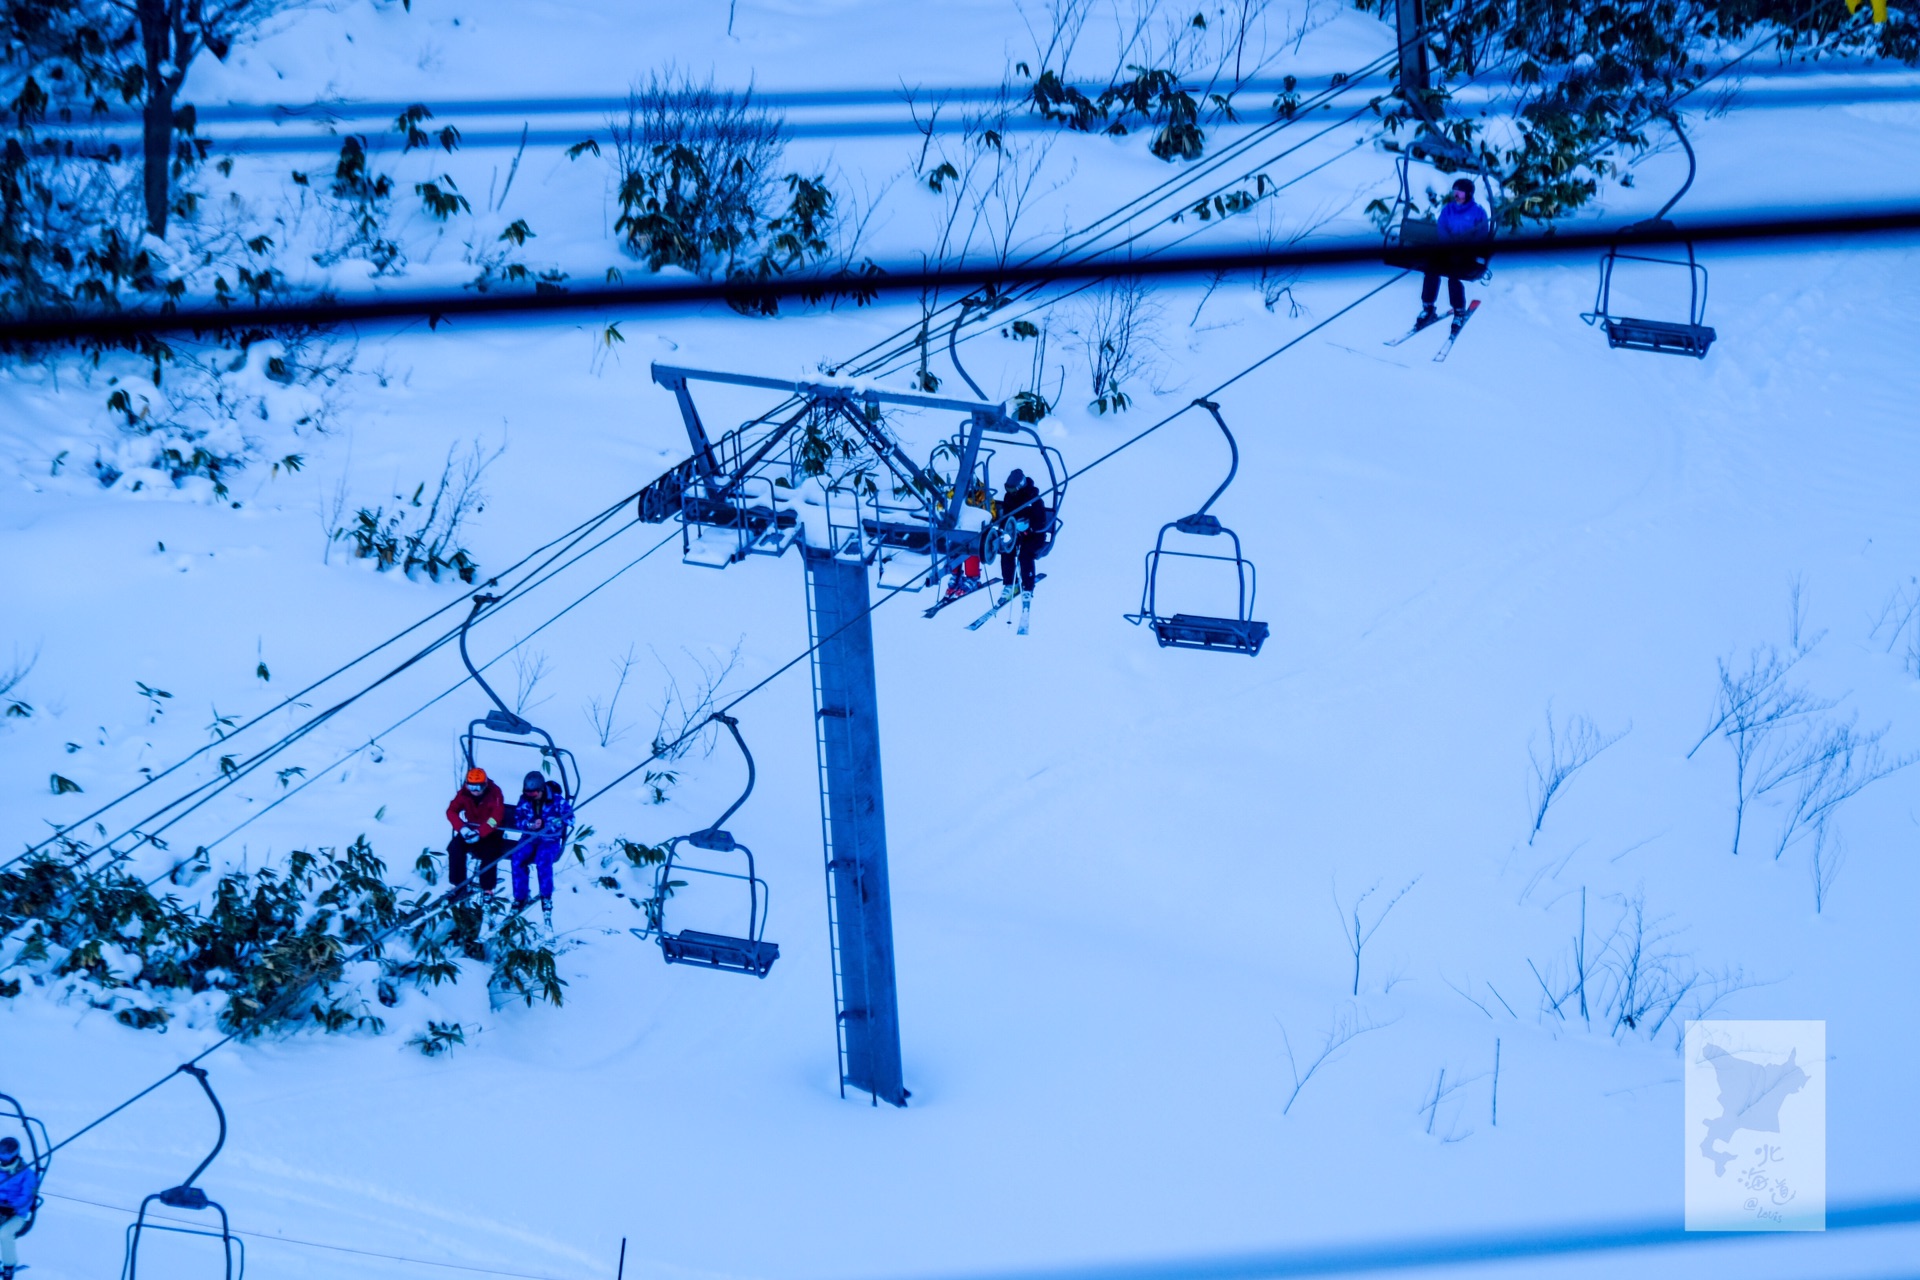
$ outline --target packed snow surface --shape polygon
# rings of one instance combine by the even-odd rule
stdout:
[[[668,966],[627,931],[640,914],[568,858],[556,905],[566,1006],[491,1009],[481,974],[389,1009],[385,1035],[296,1035],[230,1046],[207,1060],[232,1130],[203,1185],[228,1207],[257,1275],[612,1275],[623,1237],[628,1275],[697,1278],[981,1273],[1628,1219],[1678,1220],[1684,1134],[1677,1035],[1694,996],[1654,1035],[1547,1008],[1535,973],[1562,973],[1581,919],[1601,938],[1638,902],[1663,965],[1719,995],[1716,1017],[1824,1019],[1830,1048],[1828,1192],[1835,1205],[1914,1192],[1912,905],[1920,894],[1918,770],[1899,770],[1849,801],[1828,830],[1819,911],[1809,838],[1776,853],[1781,806],[1757,799],[1733,853],[1733,752],[1710,728],[1720,676],[1768,645],[1799,658],[1791,677],[1902,759],[1917,751],[1916,254],[1901,243],[1711,253],[1714,349],[1704,362],[1616,352],[1577,318],[1594,288],[1590,260],[1499,265],[1474,323],[1443,365],[1436,333],[1388,349],[1415,312],[1417,279],[1401,279],[1218,396],[1240,444],[1239,478],[1215,508],[1260,568],[1257,614],[1274,632],[1258,659],[1162,650],[1120,616],[1137,606],[1144,550],[1225,475],[1225,447],[1204,414],[1188,413],[1074,481],[1026,638],[997,621],[969,634],[985,596],[922,621],[923,593],[874,612],[908,1108],[874,1107],[837,1089],[812,703],[803,661],[739,707],[760,785],[729,827],[758,852],[782,957],[765,982]],[[203,744],[214,716],[248,717],[461,591],[374,570],[325,538],[331,495],[382,503],[437,475],[449,449],[503,449],[467,543],[490,573],[655,477],[688,451],[671,395],[649,381],[650,360],[804,379],[917,320],[907,301],[760,321],[712,311],[371,331],[299,473],[249,467],[223,502],[196,488],[101,489],[84,462],[113,439],[102,387],[23,372],[0,383],[0,557],[9,567],[3,644],[39,657],[0,736],[9,839],[25,844]],[[668,5],[357,3],[290,13],[269,37],[195,70],[196,102],[611,94],[669,62],[768,89],[990,84],[1030,50],[1019,12],[1004,0],[740,4]],[[746,689],[808,646],[799,557],[683,568],[671,526],[636,525],[475,631],[476,654],[526,709],[579,753],[589,792],[644,757],[668,679],[690,691],[738,651],[724,688]],[[445,648],[299,745],[297,794],[265,772],[194,815],[170,840],[249,867],[364,834],[397,872],[444,842],[461,728],[486,705],[464,674]],[[1127,413],[1095,416],[1064,303],[1042,377],[1063,407],[1041,430],[1077,469],[1390,279],[1385,267],[1306,278],[1271,310],[1248,282],[1169,284],[1154,294],[1157,353]],[[1698,210],[1905,194],[1920,113],[1830,106],[1696,120]],[[213,1137],[204,1101],[182,1077],[62,1151],[25,1255],[37,1280],[112,1275],[133,1205],[193,1167]],[[218,1037],[207,1006],[157,1035],[42,990],[0,1002],[0,1082],[63,1137]],[[504,215],[528,218],[545,258],[589,280],[617,261],[604,169],[529,151]],[[1167,178],[1139,137],[1057,139],[1032,250]],[[599,836],[656,841],[706,824],[737,795],[742,771],[726,743],[687,755],[663,805],[633,778],[582,814]],[[1651,1275],[1736,1264],[1749,1276],[1876,1274],[1914,1253],[1910,1230],[1636,1257]],[[880,205],[876,257],[912,252],[933,217],[908,169],[917,138],[794,145]],[[1351,233],[1393,175],[1355,127],[1272,167],[1282,177],[1328,162],[1280,207]],[[1567,781],[1535,829],[1531,756],[1549,752],[1549,720],[1618,739]],[[1300,66],[1323,74],[1379,55],[1387,28],[1338,12],[1301,42]],[[988,331],[962,348],[970,371],[997,398],[1029,386],[1031,347]],[[472,270],[419,226],[406,285],[459,284]],[[141,1275],[212,1274],[206,1240],[160,1237]],[[1606,212],[1650,213],[1683,172],[1668,150]],[[695,388],[716,430],[772,407],[769,393]],[[407,158],[481,191],[510,155]],[[461,1021],[469,1043],[430,1060],[403,1043],[430,1019]],[[604,745],[587,715],[631,650],[635,669]],[[1365,891],[1364,922],[1403,890],[1355,965],[1342,926]],[[1220,610],[1220,582],[1172,577],[1190,612]],[[1295,1092],[1295,1079],[1340,1024],[1364,1028]],[[1619,1274],[1607,1256],[1538,1264],[1540,1275]],[[952,426],[929,416],[899,423],[919,454]],[[173,695],[154,716],[136,681]],[[906,390],[898,362],[869,380]]]

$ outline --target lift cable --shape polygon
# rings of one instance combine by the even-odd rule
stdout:
[[[238,726],[222,739],[199,748],[56,831],[53,835],[27,847],[24,851],[0,863],[0,870],[4,870],[28,856],[53,844],[66,835],[169,776],[192,761],[212,751],[223,742],[261,723],[270,716],[295,704],[303,697],[445,613],[466,603],[485,587],[476,587],[434,610],[406,628],[373,646]],[[637,495],[630,494],[578,525],[530,552],[495,578],[514,573],[536,557],[590,529],[632,502]]]
[[[99,853],[109,851],[117,861],[132,851],[111,848],[116,842],[131,835],[147,838],[167,829],[184,816],[240,780],[371,692],[403,673],[454,639],[458,633],[456,629],[440,636],[358,691],[345,697],[253,754],[245,761],[239,762],[127,827],[108,840],[78,857],[72,865],[83,866]],[[517,599],[624,531],[626,526],[542,576],[563,554],[633,500],[629,496],[571,532],[567,545],[527,572],[527,576],[501,594],[503,599]],[[202,798],[154,831],[144,830],[147,824],[192,800],[196,795]],[[470,599],[477,592],[469,592],[460,599]],[[524,566],[529,556],[518,563]]]

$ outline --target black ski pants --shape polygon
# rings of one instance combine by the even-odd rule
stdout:
[[[1421,296],[1422,306],[1430,308],[1435,305],[1443,270],[1430,266],[1424,274]],[[1466,305],[1465,286],[1460,277],[1449,274],[1446,277],[1450,307],[1456,312],[1464,310]]]
[[[498,881],[498,862],[505,853],[505,837],[503,832],[495,831],[481,836],[477,841],[468,842],[456,830],[447,848],[449,863],[449,877],[452,885],[458,887],[467,881],[467,862],[470,855],[477,858],[480,864],[478,878],[481,889],[490,894],[496,890]]]
[[[1003,584],[1013,584],[1017,571],[1020,587],[1023,592],[1031,592],[1034,588],[1036,577],[1036,556],[1045,544],[1045,533],[1031,532],[1020,535],[1014,551],[1003,553],[1000,558],[1000,574]]]

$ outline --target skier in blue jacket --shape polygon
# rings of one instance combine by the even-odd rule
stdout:
[[[35,1169],[22,1158],[18,1140],[11,1137],[0,1138],[0,1280],[12,1280],[18,1265],[15,1239],[29,1225],[38,1189],[38,1179]]]
[[[1425,269],[1421,296],[1422,310],[1416,321],[1416,330],[1438,321],[1436,304],[1441,276],[1446,276],[1452,315],[1452,331],[1457,334],[1466,317],[1465,282],[1482,278],[1486,268],[1472,248],[1456,248],[1451,252],[1441,252],[1430,259]],[[1486,239],[1489,231],[1488,212],[1474,200],[1475,188],[1471,179],[1462,177],[1456,180],[1437,218],[1438,239],[1442,246],[1465,246]]]
[[[513,854],[511,864],[515,906],[525,906],[529,900],[530,869],[537,869],[543,917],[550,928],[553,890],[553,871],[572,823],[572,810],[560,783],[546,780],[539,772],[528,772],[523,783],[523,792],[511,818],[511,826],[525,833]]]

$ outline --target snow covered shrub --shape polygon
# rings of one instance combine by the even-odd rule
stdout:
[[[458,1022],[442,1022],[430,1020],[427,1025],[427,1030],[409,1039],[407,1044],[418,1049],[424,1056],[433,1057],[449,1052],[455,1045],[465,1045],[464,1027]]]
[[[386,222],[390,213],[393,185],[390,175],[369,170],[366,139],[358,134],[343,139],[331,181],[324,192],[334,226],[329,245],[313,257],[321,266],[331,266],[344,259],[357,258],[370,263],[376,276],[403,268],[406,256],[397,242],[386,237]],[[293,182],[303,187],[312,185],[308,175],[297,171],[292,174]]]
[[[1630,183],[1629,158],[1662,138],[1662,119],[1680,97],[1702,83],[1731,43],[1761,34],[1782,54],[1808,58],[1829,54],[1869,52],[1913,64],[1920,56],[1920,24],[1898,12],[1881,27],[1840,5],[1804,5],[1788,0],[1743,0],[1739,3],[1683,3],[1649,0],[1613,5],[1541,6],[1529,0],[1428,0],[1424,15],[1430,27],[1431,100],[1418,108],[1395,96],[1374,100],[1389,134],[1412,135],[1422,116],[1440,112],[1452,83],[1510,75],[1523,92],[1517,111],[1494,122],[1478,116],[1446,116],[1445,131],[1452,141],[1501,177],[1506,199],[1493,210],[1497,220],[1514,228],[1527,221],[1551,222],[1589,203],[1606,177]],[[1358,7],[1395,22],[1395,0],[1357,0]]]
[[[672,264],[703,275],[716,262],[730,270],[746,247],[757,238],[775,188],[774,169],[784,154],[780,114],[755,103],[750,90],[738,95],[680,72],[656,73],[630,93],[624,117],[610,121],[619,177],[617,196],[622,212],[615,225],[629,252],[646,260],[653,271]]]
[[[1137,129],[1153,129],[1149,153],[1165,161],[1198,159],[1204,152],[1205,134],[1200,123],[1203,110],[1228,123],[1238,119],[1233,97],[1275,61],[1283,47],[1297,44],[1315,22],[1310,6],[1296,31],[1278,36],[1268,31],[1269,0],[1242,0],[1227,9],[1193,12],[1152,0],[1138,0],[1125,15],[1117,12],[1113,56],[1118,63],[1099,78],[1105,85],[1095,94],[1077,86],[1071,67],[1092,7],[1090,0],[1048,0],[1041,6],[1045,24],[1027,23],[1033,42],[1033,59],[1014,64],[1015,75],[1028,82],[1021,96],[1034,113],[1069,130],[1124,136]],[[1288,114],[1285,95],[1275,103],[1276,114]]]
[[[0,981],[16,996],[26,980],[83,1000],[136,1029],[163,1027],[180,1009],[210,995],[219,1026],[251,1035],[273,1028],[382,1031],[385,1021],[370,1009],[368,994],[389,1008],[399,1003],[401,983],[424,990],[460,978],[459,956],[485,962],[495,993],[559,1005],[565,983],[558,975],[553,954],[521,917],[496,901],[468,899],[433,912],[431,895],[413,897],[388,881],[385,865],[363,836],[342,851],[327,847],[292,853],[283,869],[227,870],[199,906],[160,896],[114,861],[88,872],[79,861],[88,851],[71,841],[0,872]]]
[[[1717,971],[1698,968],[1690,956],[1671,947],[1679,932],[1667,925],[1667,917],[1649,919],[1643,891],[1619,897],[1619,912],[1613,926],[1603,937],[1589,931],[1586,890],[1581,889],[1578,931],[1570,940],[1566,955],[1543,966],[1532,965],[1541,994],[1538,1016],[1569,1024],[1576,1016],[1585,1027],[1599,1026],[1612,1038],[1635,1032],[1651,1042],[1669,1025],[1676,1030],[1676,1050],[1686,1019],[1704,1018],[1721,1000],[1750,984],[1739,969]]]
[[[486,497],[480,482],[486,470],[503,450],[486,455],[476,441],[465,456],[458,455],[457,447],[451,448],[431,499],[426,499],[424,480],[410,496],[395,495],[396,509],[389,514],[385,506],[359,508],[352,523],[333,530],[332,540],[346,542],[357,557],[372,560],[381,572],[397,567],[410,579],[420,570],[436,583],[443,572],[452,572],[464,583],[474,583],[478,566],[471,554],[458,543],[465,522],[485,510]]]
[[[1126,389],[1135,378],[1151,373],[1156,349],[1153,331],[1159,312],[1143,279],[1120,276],[1092,291],[1075,328],[1087,357],[1093,398],[1088,407],[1096,413],[1121,412],[1131,406],[1131,393]]]
[[[743,283],[731,304],[742,313],[772,315],[778,302],[750,285],[825,260],[835,252],[830,238],[837,222],[836,198],[823,175],[775,174],[785,151],[781,115],[754,102],[751,89],[738,95],[680,72],[656,73],[630,94],[624,116],[611,120],[621,213],[614,226],[627,251],[655,271],[674,266],[699,275],[723,275]],[[852,266],[853,245],[846,246],[839,274],[848,286],[831,291],[863,303],[873,296],[858,283],[878,270],[871,262]],[[569,151],[575,157],[598,144],[587,141]]]

